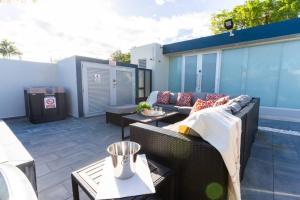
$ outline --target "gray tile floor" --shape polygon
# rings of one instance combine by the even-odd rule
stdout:
[[[34,125],[29,123],[26,119],[18,119],[6,121],[10,127],[36,160],[38,189],[40,200],[66,200],[72,199],[72,194],[70,178],[71,172],[92,162],[101,159],[107,155],[105,151],[107,145],[120,140],[120,128],[110,124],[105,124],[105,117],[94,117],[96,118],[79,119],[69,118],[62,121]],[[247,166],[244,179],[242,183],[242,200],[281,200],[300,199],[300,137],[270,132],[265,132],[259,131],[252,149],[252,153]],[[300,130],[300,124],[265,120],[261,120],[259,125],[276,128],[291,129],[296,131]],[[88,199],[85,195],[81,193],[81,199]]]

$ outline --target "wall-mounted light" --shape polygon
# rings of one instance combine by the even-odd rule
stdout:
[[[233,30],[232,30],[234,26],[233,19],[228,19],[224,21],[224,27],[229,31],[230,35],[230,37],[233,37],[234,35]]]

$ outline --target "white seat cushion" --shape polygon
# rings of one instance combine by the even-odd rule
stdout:
[[[114,106],[107,106],[106,108],[106,112],[108,112],[118,114],[122,114],[131,113],[135,112],[137,105],[129,104],[130,105]]]

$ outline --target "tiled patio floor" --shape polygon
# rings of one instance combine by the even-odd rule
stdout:
[[[71,118],[61,121],[36,125],[31,124],[25,119],[18,119],[6,121],[17,136],[33,156],[36,162],[37,172],[37,180],[40,200],[61,200],[72,199],[72,194],[70,178],[71,172],[90,163],[106,156],[105,148],[111,143],[120,140],[120,128],[114,125],[106,124],[104,116],[85,119],[77,119]],[[267,132],[259,131],[253,148],[251,157],[248,163],[244,179],[242,183],[242,200],[281,200],[300,199],[300,137],[287,135],[271,132]],[[296,131],[300,130],[300,124],[263,120],[259,123],[263,126],[286,129],[291,129]],[[82,195],[80,199],[87,199],[86,195]]]

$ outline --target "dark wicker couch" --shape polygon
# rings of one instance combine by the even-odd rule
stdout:
[[[189,136],[184,136],[170,130],[139,123],[135,123],[130,126],[130,140],[141,144],[143,152],[153,159],[165,164],[175,170],[176,194],[175,196],[179,199],[189,200],[196,199],[204,200],[208,198],[209,191],[216,189],[216,186],[221,186],[223,193],[218,199],[226,199],[227,195],[228,172],[221,156],[215,148],[200,138]],[[241,159],[241,179],[243,176],[245,167],[251,151],[251,147],[258,129],[259,104],[260,102],[258,98],[253,98],[252,101],[239,112],[234,115],[242,119]],[[213,196],[216,193],[212,192]]]

